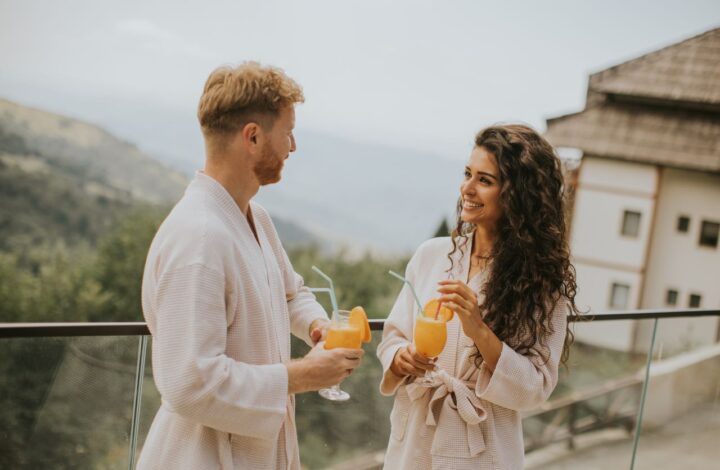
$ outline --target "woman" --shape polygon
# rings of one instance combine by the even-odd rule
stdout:
[[[487,128],[478,134],[460,188],[457,225],[450,238],[434,238],[421,245],[408,264],[406,277],[414,286],[422,303],[436,297],[456,314],[447,325],[447,344],[436,361],[421,356],[412,345],[414,319],[418,308],[407,286],[400,294],[387,321],[377,352],[385,371],[380,387],[382,395],[396,395],[391,417],[391,436],[384,465],[387,470],[462,469],[522,469],[524,454],[520,411],[535,408],[549,398],[557,382],[559,362],[566,362],[571,339],[567,317],[577,315],[575,273],[569,259],[563,204],[563,182],[559,161],[547,141],[526,125],[508,125]],[[415,378],[435,369],[435,386],[427,388],[414,383]]]

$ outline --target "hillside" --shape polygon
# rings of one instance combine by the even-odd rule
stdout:
[[[55,170],[71,173],[84,182],[93,182],[127,194],[135,199],[155,203],[171,203],[179,198],[187,182],[183,175],[162,165],[140,151],[136,146],[115,137],[97,126],[74,119],[32,108],[0,99],[0,138],[4,142],[0,150],[18,156],[36,156]]]
[[[92,245],[130,210],[141,205],[155,206],[167,211],[181,195],[188,182],[185,176],[157,162],[134,146],[115,137],[99,127],[70,118],[27,107],[0,99],[0,251],[10,251],[61,241],[70,246],[85,242]],[[279,234],[288,247],[314,243],[322,245],[320,239],[293,223],[275,218]]]

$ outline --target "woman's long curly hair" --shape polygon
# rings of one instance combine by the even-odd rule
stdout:
[[[486,128],[476,135],[475,146],[483,148],[495,157],[501,188],[498,202],[503,212],[497,223],[496,238],[491,255],[490,272],[483,289],[484,299],[480,306],[486,321],[498,338],[520,353],[526,353],[539,342],[539,351],[544,361],[549,359],[546,340],[552,329],[550,316],[557,301],[562,295],[569,300],[569,316],[578,316],[578,310],[575,304],[576,286],[575,270],[570,261],[564,207],[564,187],[560,161],[550,144],[531,128],[523,125],[503,125]],[[461,220],[462,197],[457,207],[457,225],[452,234],[453,249],[448,256],[452,265],[454,252],[472,246],[467,243],[475,227]],[[561,361],[566,365],[573,336],[568,325]],[[478,350],[474,359],[478,367],[482,360]]]

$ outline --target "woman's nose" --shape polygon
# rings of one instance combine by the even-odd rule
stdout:
[[[460,191],[462,196],[463,195],[472,195],[474,194],[474,190],[472,186],[466,182],[466,183],[461,184]]]

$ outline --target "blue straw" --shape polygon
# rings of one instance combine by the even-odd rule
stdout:
[[[328,282],[330,286],[330,288],[326,290],[330,294],[331,304],[332,302],[333,311],[339,311],[338,306],[334,289],[334,284],[330,277],[323,273],[320,269],[313,265],[312,270],[316,272]]]
[[[409,286],[418,306],[419,306],[419,311],[421,312],[423,311],[423,307],[412,284],[406,279],[402,276],[398,274],[391,270],[390,269],[389,274],[397,278]]]

